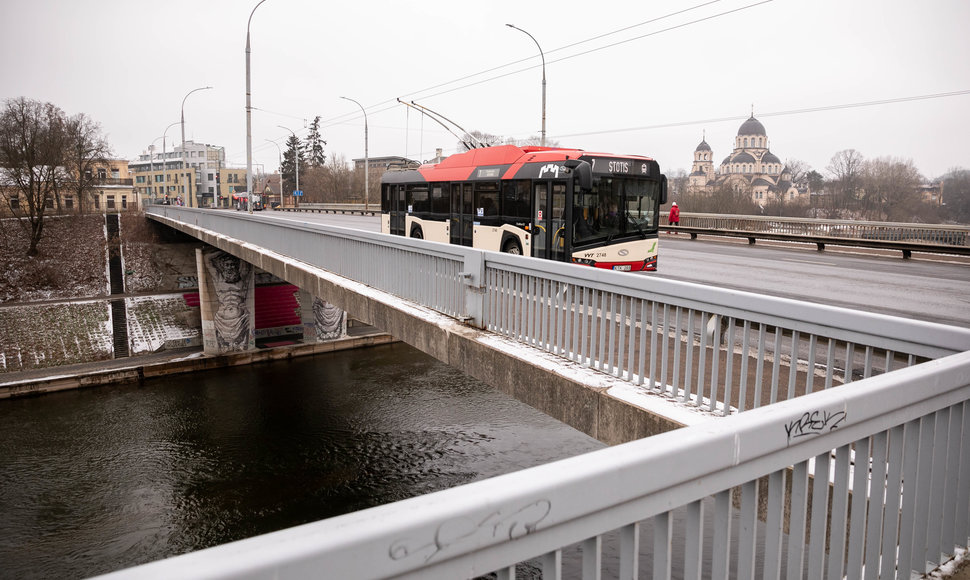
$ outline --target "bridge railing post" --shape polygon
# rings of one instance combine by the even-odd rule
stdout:
[[[462,269],[459,274],[462,278],[464,293],[464,312],[462,317],[463,321],[478,328],[484,328],[484,294],[485,266],[484,253],[480,251],[473,251],[465,254]]]

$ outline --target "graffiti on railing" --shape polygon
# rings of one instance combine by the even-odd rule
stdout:
[[[552,502],[546,499],[540,499],[518,508],[502,509],[492,512],[479,521],[468,518],[457,518],[441,523],[435,531],[434,537],[423,543],[415,545],[419,540],[408,538],[396,540],[389,546],[389,555],[392,560],[402,560],[417,554],[425,554],[424,562],[430,561],[443,552],[473,538],[484,535],[491,538],[511,540],[535,532],[539,524],[552,510]]]
[[[784,426],[789,443],[795,439],[811,436],[817,436],[836,429],[847,420],[847,416],[845,411],[841,411],[833,412],[821,410],[815,410],[817,411],[807,412]]]

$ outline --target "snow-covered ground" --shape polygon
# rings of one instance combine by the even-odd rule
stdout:
[[[110,359],[113,357],[112,333],[108,302],[104,299],[79,302],[25,305],[0,309],[0,372],[9,372]]]
[[[126,302],[130,353],[134,355],[155,352],[163,348],[201,345],[202,341],[198,307],[189,307],[181,294],[128,298]]]
[[[23,224],[15,219],[0,219],[0,309],[0,373],[111,359],[114,355],[109,299],[105,216],[101,214],[46,216],[43,235],[36,256],[27,256],[28,242]],[[178,276],[186,270],[191,273],[194,253],[174,245],[159,244],[156,233],[140,213],[121,214],[121,242],[126,292],[155,292],[158,296],[127,298],[129,347],[132,355],[154,352],[164,347],[201,345],[201,334],[197,308],[188,307],[181,295],[173,292],[192,290]]]

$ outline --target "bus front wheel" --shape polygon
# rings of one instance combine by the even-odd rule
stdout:
[[[516,240],[508,240],[503,246],[502,252],[510,254],[515,255],[522,255],[522,250],[520,246]]]
[[[411,237],[417,239],[423,239],[423,233],[421,229],[419,228],[414,228],[411,233]]]

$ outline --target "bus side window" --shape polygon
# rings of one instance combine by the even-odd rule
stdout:
[[[498,216],[499,210],[499,187],[497,183],[493,182],[481,182],[475,184],[475,191],[474,195],[475,201],[474,205],[475,209],[475,215],[482,217],[491,217]]]
[[[407,185],[407,201],[410,211],[414,213],[426,213],[430,211],[430,204],[427,185]]]
[[[449,212],[449,199],[447,187],[439,183],[432,186],[431,199],[431,212],[438,215],[446,216]]]
[[[530,186],[529,181],[521,180],[504,183],[502,205],[502,215],[509,219],[528,221],[530,216],[530,209],[529,196]]]

